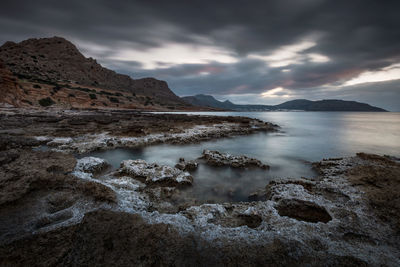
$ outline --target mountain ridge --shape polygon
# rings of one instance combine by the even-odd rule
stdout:
[[[384,112],[387,110],[364,103],[353,101],[331,99],[319,100],[315,101],[304,99],[297,99],[289,101],[276,105],[244,105],[235,104],[228,100],[223,101],[219,101],[210,95],[198,94],[200,95],[182,97],[183,100],[193,105],[232,110],[239,111],[256,111],[279,110],[293,110],[316,111],[369,111]]]
[[[58,86],[67,85],[71,87],[84,87],[91,91],[93,88],[116,91],[120,94],[126,94],[134,98],[136,94],[142,96],[144,100],[136,99],[143,105],[147,102],[175,106],[189,106],[172,92],[165,81],[150,78],[132,79],[130,76],[118,73],[102,66],[93,58],[86,58],[77,48],[73,43],[61,37],[52,37],[50,38],[32,38],[17,43],[9,41],[0,46],[0,61],[2,61],[5,68],[9,70],[17,80],[28,80],[32,82],[50,84]]]

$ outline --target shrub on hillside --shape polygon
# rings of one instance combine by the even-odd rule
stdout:
[[[109,97],[109,100],[114,103],[119,103],[119,100],[117,98],[113,97]]]
[[[38,101],[41,106],[46,107],[50,106],[56,103],[49,97],[41,99]]]

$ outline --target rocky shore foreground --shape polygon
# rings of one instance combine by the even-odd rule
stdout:
[[[2,109],[0,113],[0,266],[80,266],[84,265],[115,266],[147,265],[204,266],[236,265],[243,266],[261,265],[353,266],[400,266],[400,164],[397,158],[360,153],[352,157],[327,159],[312,164],[319,175],[313,178],[274,179],[259,192],[260,200],[249,202],[213,204],[195,204],[181,197],[180,191],[191,184],[194,179],[188,171],[197,167],[197,162],[180,160],[175,167],[160,165],[139,160],[124,160],[116,171],[106,172],[108,164],[102,159],[91,157],[76,159],[74,155],[101,149],[143,146],[160,143],[172,143],[183,144],[224,137],[262,132],[276,131],[278,126],[253,119],[238,117],[218,117],[139,113],[124,111],[38,111]],[[199,157],[210,165],[226,165],[241,168],[251,166],[267,170],[268,166],[256,159],[213,151],[205,151]]]

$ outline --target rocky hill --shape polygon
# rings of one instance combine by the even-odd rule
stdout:
[[[86,91],[87,99],[81,94],[82,104],[89,99],[88,106],[97,107],[98,103],[94,100],[100,97],[90,97],[88,93],[97,94],[103,91],[106,98],[103,102],[108,106],[129,107],[137,107],[142,106],[160,108],[183,108],[189,106],[171,91],[166,82],[152,78],[134,79],[126,75],[119,74],[98,64],[95,59],[87,58],[81,54],[75,45],[63,38],[55,37],[51,38],[29,39],[19,43],[7,42],[0,47],[0,60],[4,62],[3,69],[8,69],[14,77],[16,82],[26,83],[22,86],[26,93],[35,88],[45,90],[35,90],[44,98],[47,90],[52,101],[58,104],[57,99],[64,105],[62,94],[57,98],[64,88],[75,88],[82,93]],[[77,95],[69,91],[67,95]],[[110,101],[110,97],[114,97],[114,102]],[[124,102],[133,102],[125,106]],[[118,99],[123,95],[126,99]],[[51,93],[54,87],[56,92]],[[32,99],[25,99],[31,102]]]
[[[354,101],[334,100],[324,100],[314,101],[303,99],[288,101],[278,105],[238,105],[233,103],[228,100],[224,101],[219,101],[210,95],[194,95],[181,98],[186,102],[196,106],[201,106],[224,109],[238,111],[259,111],[282,110],[292,110],[315,111],[364,111],[381,112],[386,110],[363,103]]]
[[[348,101],[331,99],[327,100],[313,101],[302,99],[297,100],[288,101],[278,105],[274,106],[275,108],[280,109],[292,109],[310,111],[387,111],[377,107],[372,106],[368,104],[354,101]]]
[[[217,108],[222,109],[234,109],[236,105],[231,102],[227,100],[223,102],[216,100],[213,96],[209,95],[199,94],[198,95],[192,96],[182,97],[183,100],[190,104],[197,106],[201,106]]]

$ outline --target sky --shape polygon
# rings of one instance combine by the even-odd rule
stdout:
[[[167,81],[171,89],[178,95],[210,94],[221,100],[228,99],[237,104],[277,104],[289,100],[302,98],[311,100],[330,99],[354,100],[364,102],[394,111],[400,111],[400,1],[372,0],[269,0],[225,1],[192,0],[188,1],[168,0],[126,1],[118,0],[73,0],[65,1],[43,0],[3,0],[0,12],[0,43],[7,41],[18,42],[28,38],[60,36],[72,41],[85,56],[94,58],[104,66],[135,78],[153,77]]]

